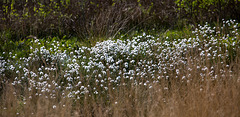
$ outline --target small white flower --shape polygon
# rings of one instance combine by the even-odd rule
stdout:
[[[53,105],[53,109],[57,108],[56,107],[56,105]]]

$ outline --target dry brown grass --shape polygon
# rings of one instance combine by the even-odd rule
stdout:
[[[181,81],[171,78],[168,80],[162,79],[160,83],[153,84],[151,89],[145,87],[140,85],[134,85],[129,87],[123,86],[117,91],[109,91],[108,100],[103,97],[97,98],[86,96],[80,101],[75,101],[72,99],[62,97],[64,96],[59,96],[55,99],[45,98],[48,94],[44,96],[34,96],[30,99],[28,98],[24,99],[21,95],[22,94],[27,97],[29,94],[22,92],[8,84],[5,85],[1,99],[0,117],[29,116],[46,117],[44,116],[55,117],[79,116],[86,117],[90,116],[103,117],[107,116],[122,117],[139,117],[143,116],[152,117],[220,117],[236,117],[240,115],[240,77],[237,75],[239,70],[237,66],[233,72],[226,72],[225,76],[214,80],[207,77],[206,75],[205,80],[202,80],[196,75],[188,79]],[[196,74],[199,72],[193,69],[190,74]],[[236,62],[233,67],[239,65]]]

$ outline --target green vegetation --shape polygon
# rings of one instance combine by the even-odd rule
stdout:
[[[240,0],[122,0],[7,0],[2,0],[0,4],[0,111],[0,117],[15,116],[111,116],[165,116],[184,117],[201,116],[205,117],[220,116],[240,116],[240,92],[240,53],[240,26],[239,22]]]
[[[175,29],[190,23],[195,25],[200,23],[209,22],[215,22],[219,23],[219,20],[224,19],[232,19],[239,20],[240,6],[239,0],[197,0],[175,0],[170,1],[166,0],[161,1],[157,0],[148,1],[146,0],[111,0],[107,1],[103,0],[46,0],[28,0],[24,1],[20,0],[4,0],[0,2],[0,23],[1,41],[5,42],[9,40],[15,41],[23,39],[30,35],[36,36],[39,38],[45,38],[49,36],[53,37],[56,36],[60,38],[66,36],[67,38],[76,37],[80,40],[86,40],[97,37],[105,38],[114,37],[121,33],[128,33],[140,30],[148,31],[153,29],[160,31],[167,29]]]

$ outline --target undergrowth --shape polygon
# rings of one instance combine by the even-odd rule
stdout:
[[[10,42],[1,47],[12,47],[12,50],[2,52],[0,58],[0,76],[1,80],[0,85],[0,116],[184,116],[199,116],[203,117],[210,116],[239,116],[240,97],[239,54],[240,41],[239,32],[239,24],[234,20],[223,20],[219,27],[213,27],[208,24],[190,27],[180,31],[167,31],[153,35],[144,32],[131,36],[122,36],[97,42],[91,45],[68,40],[59,40],[58,38],[40,39],[33,37],[17,42]],[[23,49],[27,51],[20,51]]]

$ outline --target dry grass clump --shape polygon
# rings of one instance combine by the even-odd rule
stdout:
[[[95,100],[88,97],[90,99],[85,99],[82,105],[78,104],[74,105],[72,99],[63,99],[59,101],[61,102],[52,101],[43,97],[37,98],[33,100],[27,99],[25,104],[20,104],[22,103],[13,93],[10,88],[5,94],[5,99],[2,99],[1,116],[5,117],[14,116],[166,116],[177,117],[181,116],[185,117],[189,116],[190,117],[194,116],[201,117],[224,116],[237,116],[240,114],[239,111],[240,98],[239,91],[239,81],[232,79],[227,79],[217,82],[211,81],[206,81],[202,84],[195,82],[185,84],[179,83],[172,84],[168,89],[165,87],[158,85],[154,85],[152,89],[143,89],[139,87],[133,87],[131,90],[127,89],[123,89],[113,95],[108,96],[113,96],[111,102],[107,105],[99,99]]]
[[[152,83],[152,88],[147,88],[142,85],[133,85],[128,87],[122,86],[117,91],[109,90],[109,100],[104,99],[104,97],[96,98],[86,95],[83,100],[77,100],[69,98],[65,98],[64,96],[57,95],[55,99],[47,98],[45,97],[50,95],[34,96],[28,98],[29,94],[15,88],[11,85],[5,83],[3,93],[1,96],[1,107],[0,116],[4,117],[17,116],[63,116],[61,117],[70,116],[111,116],[148,116],[153,117],[158,116],[181,117],[207,117],[228,116],[237,117],[240,113],[240,92],[239,94],[240,86],[240,79],[238,75],[237,76],[239,69],[235,69],[235,71],[226,73],[225,76],[217,79],[211,79],[207,76],[202,79],[197,76],[195,76],[185,80],[179,81],[172,76],[167,79],[163,79],[158,83]],[[197,70],[193,69],[190,74],[198,74]],[[237,67],[239,65],[236,61],[232,67]],[[24,93],[24,97],[20,95]],[[214,68],[215,71],[218,68]],[[220,73],[215,75],[221,75]],[[184,76],[185,74],[180,74]]]

